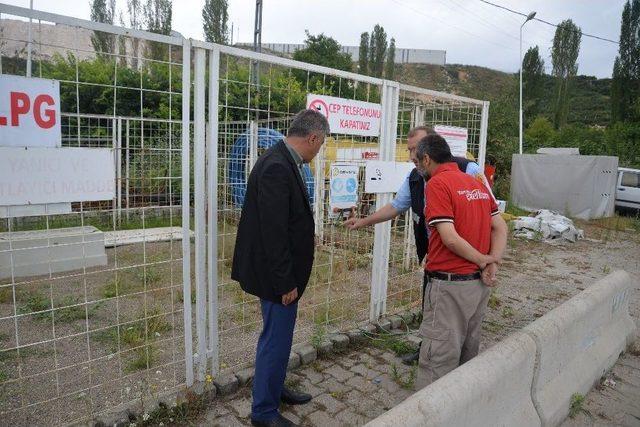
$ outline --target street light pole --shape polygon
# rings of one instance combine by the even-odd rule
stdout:
[[[524,25],[535,17],[536,13],[535,11],[530,13],[525,21],[520,27],[520,52],[519,81],[519,154],[523,154],[523,110],[522,101],[523,95],[522,64],[523,59],[522,54],[522,32]]]

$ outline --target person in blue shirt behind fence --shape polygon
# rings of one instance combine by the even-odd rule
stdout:
[[[361,218],[352,217],[346,220],[344,225],[351,230],[355,230],[390,220],[404,213],[411,207],[414,229],[414,235],[418,260],[421,264],[427,255],[428,245],[427,227],[425,223],[424,210],[426,203],[424,196],[425,180],[415,167],[407,176],[396,194],[394,200],[369,216]],[[437,133],[431,128],[426,126],[419,126],[410,130],[408,134],[407,148],[412,162],[417,164],[416,151],[417,145],[420,140],[428,135]],[[461,171],[475,177],[486,185],[482,170],[477,163],[462,157],[453,157],[456,163]],[[419,353],[419,348],[416,352],[403,356],[403,363],[410,365],[418,361]],[[424,286],[423,288],[423,301],[424,299]]]

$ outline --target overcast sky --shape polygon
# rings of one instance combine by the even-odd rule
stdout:
[[[477,65],[513,72],[517,71],[519,60],[519,27],[524,19],[476,0],[264,0],[262,42],[303,43],[305,29],[314,34],[322,32],[335,38],[343,45],[358,45],[362,31],[369,31],[379,22],[390,36],[395,38],[397,47],[447,50],[447,62]],[[621,13],[624,0],[566,0],[558,1],[530,0],[526,2],[515,0],[494,0],[491,1],[525,13],[536,11],[538,17],[554,23],[570,18],[585,32],[615,40],[619,39]],[[583,36],[579,59],[579,73],[609,78],[618,48],[617,44],[592,39]],[[203,39],[201,11],[204,0],[173,0],[173,29],[188,37]],[[234,41],[252,42],[255,7],[255,0],[229,0],[229,19],[234,25]],[[524,26],[523,53],[530,46],[539,45],[549,73],[551,68],[550,48],[555,28],[533,20]],[[34,0],[34,8],[88,19],[89,15],[89,0]],[[30,0],[0,0],[5,3],[28,7]],[[126,9],[126,0],[117,0],[117,8]]]

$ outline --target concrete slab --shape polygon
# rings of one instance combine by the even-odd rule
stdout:
[[[39,230],[16,232],[6,232],[0,233],[0,278],[15,277],[34,276],[105,265],[107,264],[107,257],[104,244],[104,233],[92,226]]]
[[[105,247],[111,247],[144,242],[158,242],[175,240],[179,241],[182,240],[182,227],[156,227],[158,228],[153,228],[130,230],[123,230],[109,231],[105,232]],[[194,232],[190,230],[190,237],[194,237]]]

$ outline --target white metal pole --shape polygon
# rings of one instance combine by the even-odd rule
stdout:
[[[522,33],[524,25],[535,17],[536,12],[531,12],[526,18],[520,27],[520,33],[519,42],[520,46],[519,51],[520,55],[519,72],[519,133],[519,154],[523,154],[523,109],[522,105],[523,91],[522,68]]]
[[[519,154],[523,154],[523,119],[522,96],[522,90],[523,92],[522,83],[522,30],[524,25],[528,21],[525,21],[520,27],[520,36],[519,41],[520,45],[519,54],[519,100]]]
[[[183,43],[182,74],[182,167],[181,173],[182,177],[182,256],[183,296],[183,310],[185,354],[186,386],[192,386],[194,381],[193,362],[193,346],[191,320],[192,316],[191,301],[190,228],[190,89],[191,85],[190,68],[191,61],[190,54],[191,45],[189,40],[185,39]]]
[[[32,18],[29,18],[28,33],[27,56],[27,64],[26,77],[31,77],[32,73],[32,22]],[[30,0],[30,9],[33,10],[33,0]]]
[[[209,350],[213,376],[218,375],[219,367],[218,294],[218,177],[218,111],[220,54],[219,49],[215,48],[210,51],[209,68],[209,127],[207,136],[208,162],[208,178],[207,182],[208,210],[208,287],[209,328]]]
[[[205,157],[205,72],[206,50],[197,47],[195,51],[194,68],[195,72],[194,79],[194,182],[195,259],[196,303],[196,327],[198,356],[196,362],[197,379],[201,382],[205,380],[207,341],[206,330],[207,326],[206,295],[206,231]]]

